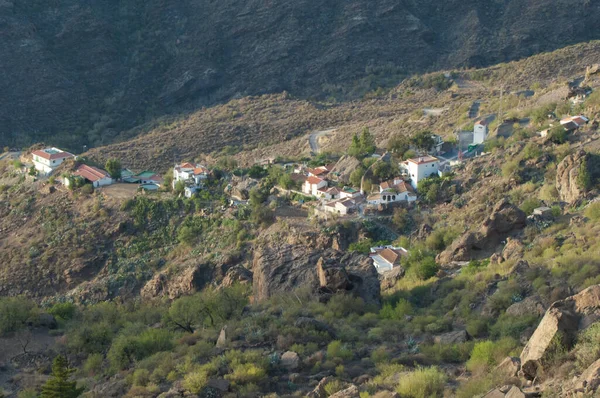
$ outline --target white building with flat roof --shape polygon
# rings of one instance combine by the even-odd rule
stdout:
[[[47,148],[41,150],[37,150],[32,152],[32,159],[35,167],[38,172],[43,175],[47,175],[52,173],[55,169],[67,159],[74,158],[74,155],[68,152],[62,150],[55,147]]]
[[[411,186],[415,189],[417,188],[419,181],[430,177],[434,175],[438,175],[439,167],[440,162],[438,158],[429,155],[406,160],[406,164],[409,176],[411,179]]]

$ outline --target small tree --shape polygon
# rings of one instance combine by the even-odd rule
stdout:
[[[177,181],[177,182],[174,187],[174,191],[173,189],[174,194],[179,196],[180,195],[184,193],[185,189],[185,183],[182,181]]]
[[[121,163],[118,159],[112,158],[107,160],[105,167],[108,172],[113,179],[119,179],[121,176],[121,172],[122,168]]]
[[[412,139],[413,144],[419,149],[425,151],[430,150],[433,146],[435,142],[430,131],[422,131],[414,136]]]
[[[354,170],[350,175],[349,180],[352,185],[356,187],[360,187],[362,178],[365,172],[365,169],[359,166],[359,167]]]
[[[69,381],[70,376],[74,373],[75,370],[68,367],[67,361],[65,357],[59,355],[53,361],[51,377],[42,387],[42,391],[39,398],[75,398],[80,396],[85,388],[77,388],[75,381]]]
[[[163,177],[163,183],[162,185],[167,192],[169,192],[172,190],[173,184],[173,171],[171,168]]]
[[[348,150],[348,154],[357,158],[360,158],[362,154],[360,141],[358,136],[354,135],[350,146]]]
[[[550,141],[556,144],[561,144],[566,142],[567,138],[567,132],[562,125],[556,125],[550,129],[548,136]]]
[[[27,173],[31,176],[35,176],[37,175],[37,171],[34,166],[31,166],[30,170],[29,168],[29,173]]]
[[[584,158],[579,166],[577,180],[577,184],[582,190],[587,191],[591,188],[592,184],[592,179],[590,171],[589,171],[587,158]]]
[[[367,127],[365,127],[362,132],[360,138],[360,145],[362,153],[366,155],[369,155],[375,152],[376,148],[375,142],[374,138]]]
[[[388,151],[397,155],[402,158],[406,152],[410,149],[410,141],[405,135],[397,134],[389,140],[387,147]]]

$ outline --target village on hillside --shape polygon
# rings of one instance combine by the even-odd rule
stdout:
[[[412,208],[442,200],[450,201],[452,197],[451,179],[469,159],[486,155],[498,139],[504,139],[503,126],[524,124],[521,120],[503,120],[492,133],[489,127],[495,116],[480,116],[470,108],[468,117],[474,120],[469,130],[459,129],[447,143],[441,136],[428,131],[423,131],[410,137],[400,135],[390,140],[385,148],[377,147],[374,137],[367,128],[348,139],[346,153],[335,155],[317,150],[311,152],[311,156],[298,159],[288,159],[273,157],[258,160],[249,168],[239,167],[233,158],[221,159],[211,165],[190,161],[175,164],[165,175],[149,170],[133,171],[123,167],[120,159],[109,159],[103,166],[82,155],[78,156],[56,147],[36,147],[24,153],[18,152],[8,153],[14,160],[15,168],[23,175],[53,189],[66,189],[90,194],[95,190],[125,199],[137,195],[167,195],[206,202],[217,199],[222,203],[222,207],[213,211],[254,206],[253,197],[262,197],[269,206],[269,213],[263,217],[308,217],[318,222],[342,219],[373,219],[398,224],[405,224],[406,215]],[[577,114],[561,118],[552,113],[547,113],[543,128],[536,133],[540,140],[549,140],[556,143],[564,142],[569,134],[575,134],[590,121],[586,116]],[[369,254],[377,271],[383,273],[394,270],[408,253],[406,249],[383,242],[374,242]],[[574,104],[586,98],[592,91],[580,89],[568,98]],[[541,217],[549,211],[549,207],[541,207],[534,212]]]

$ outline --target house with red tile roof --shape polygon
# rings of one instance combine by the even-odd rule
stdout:
[[[87,182],[92,184],[95,188],[112,184],[113,180],[108,172],[105,171],[96,167],[83,164],[80,164],[72,175],[76,176],[81,177]],[[65,179],[65,185],[69,186],[68,180],[69,179]]]
[[[74,155],[70,153],[54,147],[37,150],[32,152],[32,158],[34,166],[39,173],[43,175],[48,175],[52,173],[56,168],[66,160],[74,157]]]
[[[314,176],[309,176],[304,183],[302,190],[303,193],[314,196],[319,196],[319,189],[328,187],[327,181],[318,177]]]
[[[173,189],[178,181],[182,181],[188,186],[193,186],[198,187],[203,185],[204,181],[208,179],[209,170],[202,165],[187,162],[180,165],[176,165],[173,170]]]
[[[391,270],[395,267],[400,266],[401,258],[408,255],[408,251],[402,247],[386,246],[380,246],[371,248],[370,258],[372,259],[374,266],[380,274]]]

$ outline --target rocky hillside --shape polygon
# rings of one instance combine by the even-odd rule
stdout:
[[[600,35],[596,22],[600,13],[599,5],[588,0],[566,1],[535,1],[511,0],[482,3],[475,0],[441,2],[432,0],[422,1],[364,0],[321,2],[313,0],[268,2],[231,0],[216,2],[205,0],[175,2],[129,0],[86,3],[70,0],[57,4],[40,1],[2,0],[0,4],[0,31],[5,38],[0,45],[0,88],[4,103],[0,111],[0,144],[23,146],[34,141],[51,140],[76,151],[82,145],[95,146],[111,142],[119,132],[167,114],[191,110],[240,96],[286,91],[299,96],[351,98],[383,86],[390,85],[415,72],[445,68],[486,65],[510,60],[596,38]]]

